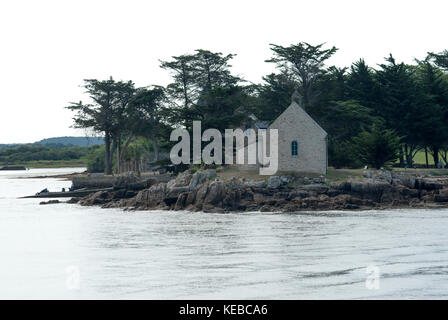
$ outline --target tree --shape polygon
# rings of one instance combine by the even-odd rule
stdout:
[[[202,96],[202,101],[195,105],[192,110],[195,116],[194,120],[200,120],[202,124],[202,130],[213,128],[220,130],[222,133],[227,128],[234,128],[239,126],[243,121],[247,119],[247,111],[250,107],[251,98],[243,86],[221,87],[217,86],[212,89]],[[186,126],[190,129],[191,123]]]
[[[290,72],[297,84],[299,93],[303,98],[301,101],[305,109],[311,108],[320,94],[315,88],[315,84],[326,71],[324,63],[338,50],[335,46],[329,49],[322,49],[325,43],[314,46],[305,42],[302,42],[295,45],[291,45],[288,47],[284,47],[279,45],[271,44],[271,49],[274,53],[274,56],[265,62],[275,63],[280,70],[284,72]]]
[[[360,104],[373,110],[378,109],[378,85],[375,79],[375,74],[374,70],[367,65],[363,59],[361,59],[353,63],[351,67],[347,79],[347,87],[348,95],[350,99],[357,100]]]
[[[370,131],[363,131],[357,136],[353,138],[353,142],[361,160],[366,164],[378,169],[384,166],[389,165],[396,161],[398,157],[398,153],[401,146],[400,143],[400,138],[391,130],[381,130],[374,126],[373,126]]]
[[[155,157],[155,161],[159,161],[159,150],[157,138],[161,136],[164,132],[163,128],[167,125],[163,123],[166,113],[164,106],[166,99],[165,88],[158,86],[151,88],[140,88],[130,102],[127,111],[128,117],[130,124],[130,130],[131,134],[126,142],[121,155],[123,157],[133,137],[138,136],[152,139]]]
[[[346,140],[350,139],[374,124],[381,124],[382,119],[372,115],[372,110],[359,104],[356,100],[349,100],[347,101],[333,101],[328,105],[325,117],[323,117],[321,122],[328,134],[332,136],[332,138],[339,140]]]
[[[190,54],[179,56],[174,56],[171,61],[162,61],[160,67],[171,72],[174,81],[166,87],[172,104],[172,111],[171,122],[185,125],[198,117],[197,111],[194,107],[200,104],[208,104],[205,100],[208,96],[209,91],[216,87],[227,88],[235,86],[242,80],[239,77],[233,76],[230,71],[230,60],[236,55],[232,54],[223,55],[222,53],[215,53],[207,50],[197,49],[194,54]]]
[[[127,111],[129,108],[129,103],[133,98],[136,90],[132,81],[123,82],[119,81],[115,83],[115,92],[117,105],[113,110],[113,115],[114,125],[112,130],[113,150],[116,151],[116,161],[115,165],[117,173],[120,173],[120,167],[122,154],[121,149],[122,143],[122,139],[127,136],[127,140],[131,139],[132,133],[132,129],[133,123],[129,121]]]
[[[409,167],[413,166],[413,159],[416,153],[420,150],[423,139],[421,133],[421,120],[423,116],[423,95],[420,87],[417,85],[415,75],[415,68],[403,63],[397,63],[391,54],[386,60],[388,64],[380,64],[381,69],[377,71],[376,76],[378,80],[379,90],[379,102],[376,107],[375,111],[376,115],[381,116],[386,122],[386,127],[394,131],[402,137],[403,147],[402,151],[406,159],[406,162]],[[404,162],[402,158],[400,162]]]
[[[429,53],[429,57],[434,60],[434,63],[438,66],[446,71],[448,71],[448,50],[444,50],[444,51],[437,54],[435,53]]]
[[[239,77],[233,76],[230,71],[231,66],[229,63],[232,58],[236,55],[234,54],[228,54],[224,56],[220,52],[216,53],[206,50],[198,49],[194,55],[193,64],[195,71],[195,81],[198,88],[201,92],[201,94],[206,94],[215,87],[232,87],[242,80]]]
[[[180,101],[180,105],[177,105],[177,107],[189,108],[194,101],[196,101],[199,95],[197,85],[196,87],[195,72],[195,68],[193,63],[194,55],[183,55],[179,56],[173,56],[171,61],[161,61],[161,68],[170,71],[174,81],[167,86],[167,90],[172,99],[172,103],[175,104]]]
[[[85,104],[81,101],[77,103],[71,103],[67,108],[72,111],[77,112],[73,119],[75,128],[91,128],[96,131],[104,134],[105,148],[105,170],[106,174],[112,174],[112,160],[113,150],[110,148],[113,140],[117,146],[119,137],[123,124],[123,114],[127,103],[132,95],[133,89],[133,84],[130,80],[129,82],[116,81],[111,78],[110,79],[101,81],[96,79],[84,79],[84,86],[86,92],[94,103],[90,104]]]
[[[425,152],[428,147],[431,152],[436,166],[439,161],[439,152],[447,145],[448,135],[448,82],[445,80],[443,72],[435,65],[431,61],[430,54],[424,61],[418,61],[418,66],[416,69],[416,75],[417,81],[424,95],[424,100],[423,109],[424,115],[419,123],[420,127],[420,131],[425,147]]]
[[[254,103],[255,107],[253,111],[257,118],[262,120],[273,121],[288,107],[291,102],[293,94],[296,88],[296,85],[290,74],[283,72],[279,74],[272,73],[264,77],[263,78],[264,83],[254,86],[255,95],[259,98]]]

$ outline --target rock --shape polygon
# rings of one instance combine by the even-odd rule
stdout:
[[[354,193],[362,198],[366,198],[374,201],[381,202],[382,200],[382,196],[386,193],[392,189],[392,187],[389,183],[385,182],[377,181],[372,182],[350,182],[350,193]]]
[[[377,179],[382,180],[384,180],[391,184],[392,181],[392,175],[391,171],[388,171],[378,170],[377,175]]]
[[[106,175],[103,173],[90,173],[89,176],[92,177],[103,177]]]
[[[176,198],[181,194],[189,191],[189,187],[187,186],[172,187],[169,189],[167,185],[167,191],[165,197],[166,198]]]
[[[190,183],[189,184],[189,189],[192,190],[198,189],[204,182],[211,179],[216,176],[216,170],[210,169],[207,170],[195,172],[191,179]]]
[[[167,184],[167,188],[169,189],[181,187],[188,187],[192,179],[193,175],[191,174],[187,171],[186,171],[181,173],[174,179],[170,180]]]
[[[431,191],[436,190],[442,189],[444,186],[443,184],[436,181],[434,181],[430,179],[418,179],[417,182],[418,188],[425,190]]]
[[[317,178],[313,178],[312,181],[312,182],[316,184],[320,184],[324,183],[324,179],[323,181],[322,178],[318,177]]]
[[[335,210],[404,207],[448,207],[448,178],[438,177],[417,178],[406,173],[393,173],[382,171],[370,171],[373,178],[365,179],[358,179],[334,183],[329,186],[321,184],[326,181],[324,176],[311,179],[303,177],[304,185],[297,186],[298,179],[288,176],[271,176],[267,181],[234,177],[227,181],[221,181],[215,178],[215,170],[197,171],[194,175],[186,171],[166,183],[160,182],[138,192],[127,187],[111,191],[101,191],[82,198],[78,203],[82,205],[99,205],[104,208],[147,209],[180,210],[212,212],[249,211],[292,212],[302,210]],[[283,186],[294,181],[294,186]],[[73,198],[73,203],[79,200]]]
[[[126,187],[127,185],[132,184],[139,182],[139,177],[132,171],[129,172],[121,175],[115,180],[114,187],[118,188],[122,187]]]
[[[74,197],[70,199],[66,202],[70,204],[78,203],[80,200],[80,198]]]
[[[58,200],[50,200],[48,201],[43,201],[38,204],[42,205],[53,204],[57,204],[61,202]]]
[[[441,190],[440,190],[439,194],[435,194],[434,197],[434,201],[437,202],[448,202],[448,189],[443,189]]]
[[[282,183],[280,177],[276,176],[272,176],[268,178],[267,187],[270,188],[276,188],[280,187]]]
[[[176,201],[174,208],[174,210],[181,210],[185,208],[186,201],[188,196],[188,193],[183,193],[179,195]]]
[[[260,208],[260,212],[270,212],[274,211],[270,206],[266,205],[265,205]]]
[[[368,178],[366,179],[370,179],[372,178],[372,174],[371,170],[364,170],[363,173],[363,177]]]
[[[191,190],[188,194],[185,202],[185,206],[189,206],[193,204],[194,203],[196,199],[196,195],[197,191],[195,190]]]
[[[254,186],[260,188],[264,188],[266,186],[266,182],[264,181],[256,181],[254,184]]]
[[[291,182],[291,179],[287,176],[280,176],[280,180],[282,184],[287,184]]]
[[[411,189],[418,189],[417,180],[415,177],[411,176],[399,176],[401,177],[397,177],[398,183],[403,185]]]
[[[400,189],[400,194],[406,197],[415,198],[416,198],[420,195],[419,194],[418,190],[414,189],[410,189],[406,187],[404,187]]]
[[[112,200],[114,195],[114,193],[105,191],[99,191],[97,192],[89,195],[83,198],[79,201],[79,204],[83,206],[97,205],[104,204]]]
[[[164,203],[163,201],[165,198],[167,190],[167,183],[159,183],[159,184],[152,186],[148,189],[143,190],[138,193],[133,202],[133,206],[142,208],[143,209],[150,208],[154,208]]]
[[[353,204],[349,204],[345,205],[344,209],[351,210],[353,210],[360,209],[359,205]]]
[[[330,184],[330,188],[337,190],[341,192],[350,192],[351,190],[351,183],[347,181],[342,181],[344,182],[338,182],[332,183]]]
[[[220,203],[224,198],[225,194],[225,188],[223,183],[219,181],[213,181],[209,186],[208,192],[204,200],[204,204],[211,204],[216,205]]]

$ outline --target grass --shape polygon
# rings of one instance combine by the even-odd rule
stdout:
[[[414,158],[414,163],[417,164],[421,164],[425,165],[426,164],[425,153],[423,150],[417,152]],[[430,165],[435,165],[433,157],[428,151],[428,164]],[[400,160],[395,161],[398,163],[399,161]]]
[[[217,169],[217,176],[224,180],[228,180],[232,177],[243,178],[257,180],[267,180],[270,176],[265,176],[259,175],[258,170],[240,170],[235,167],[222,167]],[[327,180],[334,181],[338,181],[345,180],[351,178],[362,177],[364,169],[335,169],[330,167],[326,176]],[[307,173],[285,172],[277,172],[275,175],[279,176],[284,175],[293,175],[299,177],[306,177],[310,178],[319,177],[319,174]]]
[[[332,167],[328,167],[328,174],[327,172],[326,178],[331,181],[340,181],[350,179],[348,178],[362,177],[364,169],[336,169]]]
[[[228,180],[233,177],[250,179],[257,180],[267,180],[266,176],[260,176],[258,170],[239,170],[238,168],[234,167],[221,167],[217,169],[217,175],[220,179],[224,180]]]

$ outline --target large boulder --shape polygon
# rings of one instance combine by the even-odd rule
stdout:
[[[167,188],[170,189],[174,188],[183,187],[189,186],[190,183],[193,175],[191,174],[187,171],[181,173],[174,179],[170,180],[167,184]]]
[[[194,173],[189,184],[189,189],[191,190],[195,190],[200,188],[204,182],[213,178],[216,176],[216,170],[210,169],[202,171],[198,171]]]
[[[204,203],[206,204],[217,205],[223,200],[226,193],[225,187],[223,182],[221,181],[214,181],[209,184],[209,186],[208,191],[204,199]]]
[[[137,183],[140,180],[138,176],[132,171],[119,175],[114,184],[114,187],[119,188],[124,188],[128,185]]]
[[[418,188],[421,189],[431,191],[435,190],[439,190],[443,188],[444,186],[444,184],[440,183],[437,181],[430,179],[418,179],[417,182]]]
[[[439,191],[439,194],[435,194],[434,197],[434,201],[437,202],[448,202],[448,189],[443,189]]]
[[[83,206],[100,205],[109,202],[113,199],[113,193],[112,193],[105,191],[99,191],[85,197],[81,199],[78,203]]]
[[[268,178],[267,187],[270,188],[277,188],[281,186],[282,184],[281,178],[277,176],[272,176]]]
[[[166,196],[167,190],[167,183],[161,183],[156,185],[152,186],[148,189],[143,190],[139,192],[135,198],[135,206],[143,208],[152,208],[161,205],[164,200]]]

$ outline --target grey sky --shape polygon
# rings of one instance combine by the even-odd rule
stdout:
[[[83,135],[85,131],[70,129],[72,114],[63,108],[70,101],[87,100],[80,86],[85,78],[106,78],[112,75],[116,79],[133,80],[140,86],[155,84],[167,85],[170,76],[159,68],[159,59],[166,60],[171,56],[191,52],[198,48],[237,54],[232,64],[236,73],[253,82],[260,82],[262,76],[273,71],[272,66],[263,61],[270,57],[269,43],[284,45],[305,41],[315,44],[325,42],[340,49],[330,63],[343,67],[363,56],[371,66],[380,63],[390,51],[399,61],[412,62],[413,58],[423,58],[427,51],[441,51],[448,48],[447,27],[448,0],[404,1],[393,0],[359,1],[288,1],[284,0],[268,1],[229,0],[154,1],[100,1],[96,0],[32,1],[0,1],[0,107],[0,143],[31,142],[47,137],[69,135]]]

